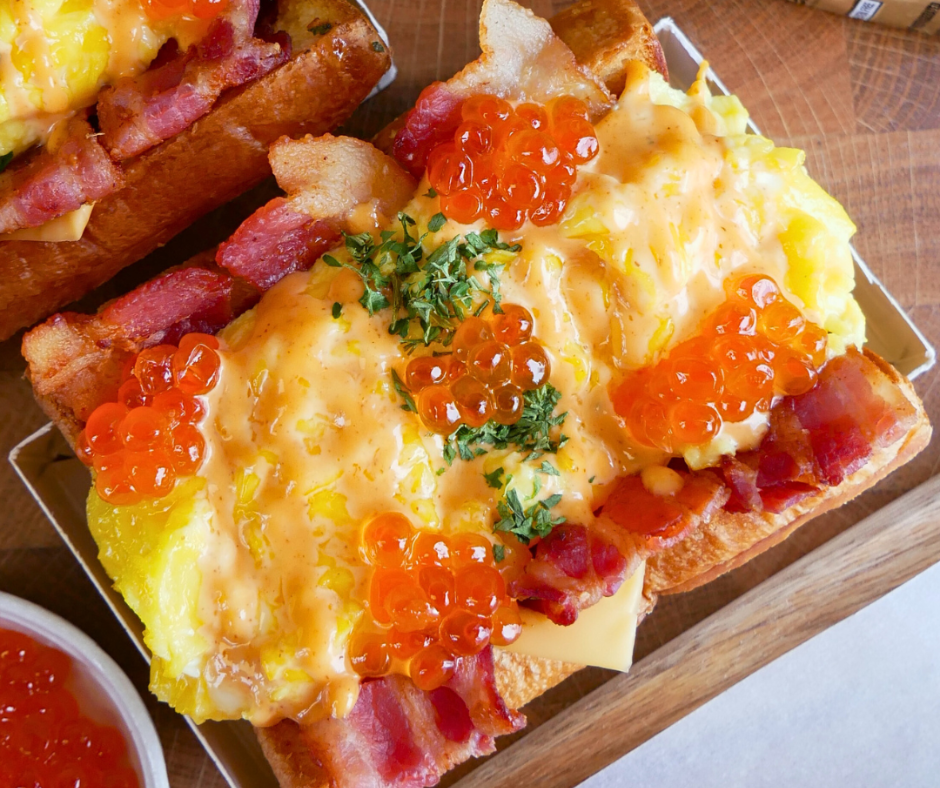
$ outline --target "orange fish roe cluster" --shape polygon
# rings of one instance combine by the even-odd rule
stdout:
[[[474,655],[490,644],[506,645],[518,639],[523,626],[516,602],[507,596],[506,584],[520,574],[531,555],[521,542],[504,542],[504,557],[497,570],[491,542],[480,534],[466,533],[449,536],[415,529],[406,515],[387,511],[366,524],[362,537],[362,555],[374,569],[369,588],[368,603],[371,620],[357,627],[350,640],[349,655],[353,669],[364,678],[391,673],[397,659],[420,689],[431,690],[449,681],[460,657]]]
[[[114,505],[129,505],[149,497],[163,497],[173,489],[178,476],[193,474],[200,468],[205,452],[205,442],[196,425],[205,417],[205,407],[198,397],[209,392],[217,383],[220,371],[219,341],[211,335],[192,333],[183,337],[178,346],[163,344],[143,350],[129,361],[123,372],[117,401],[102,404],[91,413],[78,440],[78,456],[95,470],[95,487],[100,497]]]
[[[625,419],[627,428],[638,443],[672,453],[708,442],[716,435],[724,422],[741,422],[757,411],[768,412],[774,395],[795,396],[814,388],[818,370],[826,361],[827,331],[807,321],[798,308],[784,297],[773,279],[760,275],[749,275],[726,285],[728,299],[704,322],[699,335],[675,346],[663,360],[628,377],[610,392],[616,412]]]
[[[454,333],[451,354],[415,358],[410,361],[405,372],[405,384],[415,396],[418,412],[428,429],[448,436],[462,424],[478,428],[491,419],[501,424],[513,424],[521,418],[524,406],[524,393],[538,388],[549,380],[550,362],[544,348],[532,337],[533,317],[523,306],[504,303],[501,314],[492,314],[489,319],[472,316],[464,320]]]
[[[161,20],[176,16],[188,16],[200,19],[212,19],[228,6],[228,0],[145,0],[145,6],[148,16],[155,20]]]
[[[586,105],[577,98],[567,96],[556,99],[546,106],[530,103],[514,106],[496,96],[482,95],[468,98],[461,107],[462,122],[455,132],[453,141],[440,144],[429,156],[427,170],[430,185],[441,195],[441,210],[448,217],[464,224],[483,218],[497,230],[517,230],[528,219],[538,226],[550,225],[558,220],[571,194],[576,177],[576,166],[594,159],[600,147]]]

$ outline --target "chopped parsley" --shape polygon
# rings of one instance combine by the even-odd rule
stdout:
[[[543,473],[554,476],[560,476],[560,472],[546,460],[540,466],[539,470]]]
[[[438,232],[443,227],[447,220],[444,214],[439,212],[428,221],[428,230],[431,232]]]
[[[332,306],[332,315],[333,319],[338,319],[342,314],[342,304],[338,302],[334,302]]]
[[[496,250],[518,251],[521,247],[500,242],[496,231],[491,229],[456,237],[438,247],[423,260],[422,242],[426,235],[415,239],[407,228],[415,223],[410,218],[400,214],[404,240],[397,241],[383,233],[384,244],[379,248],[398,255],[391,278],[393,319],[389,327],[389,333],[398,335],[406,351],[410,353],[419,345],[429,346],[434,343],[449,347],[458,325],[469,313],[473,313],[475,296],[489,296],[477,309],[484,308],[491,298],[494,312],[501,312],[498,275],[501,265],[484,261],[481,256]],[[468,272],[471,265],[474,271],[486,271],[490,286],[488,291],[473,274]],[[429,221],[429,227],[443,227],[442,214],[438,214]]]
[[[385,51],[385,48],[381,42],[377,41],[373,41],[371,45],[374,52],[380,53]]]
[[[438,196],[437,192],[433,187],[429,187],[429,190],[423,196],[434,199],[433,198]]]
[[[551,510],[562,500],[561,494],[555,494],[526,508],[523,507],[516,491],[511,489],[502,501],[498,502],[497,509],[500,518],[494,525],[494,531],[513,533],[526,544],[536,536],[543,538],[547,536],[555,526],[563,523],[567,520],[562,516],[552,516]]]
[[[374,248],[372,238],[368,231],[357,235],[344,234],[346,251],[359,266],[341,262],[330,254],[323,255],[322,259],[328,266],[346,268],[355,272],[363,279],[364,291],[358,302],[373,316],[377,312],[388,307],[389,303],[382,290],[389,285],[389,279],[381,271],[371,257]]]
[[[307,31],[315,35],[322,35],[330,31],[333,26],[331,22],[318,23],[320,21],[317,19],[307,27]]]
[[[501,477],[503,476],[504,470],[501,466],[490,473],[484,473],[484,478],[488,486],[495,489],[501,489],[504,483]]]
[[[458,456],[467,462],[489,451],[485,446],[501,449],[511,447],[526,454],[524,460],[534,460],[547,453],[554,453],[569,440],[563,433],[553,438],[554,428],[562,426],[568,412],[554,416],[554,410],[561,397],[561,393],[549,382],[539,388],[525,393],[523,415],[517,422],[511,425],[500,424],[492,420],[480,427],[460,426],[450,437],[445,445],[444,458],[449,464]],[[548,473],[544,466],[549,463],[543,463],[542,471]],[[558,475],[557,469],[549,465],[552,469]]]
[[[505,546],[501,544],[492,544],[492,550],[493,556],[496,563],[501,563],[505,558]]]
[[[400,407],[404,410],[417,413],[417,408],[413,398],[395,370],[393,369],[391,373],[395,390],[402,398],[405,404]]]
[[[521,247],[500,242],[496,230],[490,229],[453,238],[427,255],[422,244],[427,235],[414,236],[411,230],[417,223],[408,214],[400,213],[401,237],[393,230],[384,230],[377,246],[369,232],[354,235],[344,234],[346,251],[353,262],[342,262],[331,255],[322,258],[328,266],[347,268],[359,273],[365,288],[359,303],[372,315],[389,307],[393,310],[389,333],[400,337],[405,350],[410,353],[420,344],[428,346],[435,342],[448,347],[459,323],[470,313],[478,313],[491,302],[495,313],[501,312],[498,273],[502,266],[482,259],[484,255],[494,251],[518,252]],[[443,227],[446,217],[439,213],[429,220],[428,229],[434,233]],[[483,286],[470,270],[487,272],[490,289]],[[479,297],[484,297],[482,304],[474,304]]]
[[[6,154],[0,155],[0,174],[4,171],[14,157],[12,150]]]

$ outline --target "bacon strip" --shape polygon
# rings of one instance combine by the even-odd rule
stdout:
[[[15,162],[0,177],[0,233],[39,226],[57,217],[100,199],[122,187],[124,181],[120,168],[114,164],[97,141],[93,129],[83,115],[69,120],[62,132],[62,141],[55,140]]]
[[[216,259],[218,265],[264,291],[289,273],[309,269],[319,257],[340,241],[343,230],[350,229],[348,219],[357,208],[366,206],[374,217],[392,217],[412,197],[416,183],[393,159],[364,141],[326,135],[318,138],[308,137],[298,140],[280,139],[272,145],[269,157],[278,184],[289,196],[274,199],[251,215],[219,249]]]
[[[725,508],[733,512],[780,512],[826,487],[836,486],[866,463],[874,449],[894,442],[909,426],[907,413],[899,415],[873,388],[864,371],[865,359],[854,350],[845,356],[834,359],[821,371],[817,385],[804,395],[785,399],[771,410],[769,430],[756,450],[722,459],[722,473],[733,493]]]
[[[517,730],[525,724],[524,716],[507,710],[496,690],[491,650],[487,649],[476,657],[462,659],[454,677],[448,684],[429,693],[421,692],[405,677],[396,674],[362,683],[358,700],[350,714],[344,719],[329,718],[303,728],[303,738],[325,767],[334,788],[422,788],[436,784],[446,771],[470,757],[488,754],[496,750],[492,736]]]
[[[714,473],[707,471],[692,473],[685,471],[683,488],[673,496],[658,496],[648,491],[638,475],[622,478],[599,512],[598,518],[591,527],[569,524],[558,526],[536,546],[534,560],[527,564],[524,575],[510,583],[509,591],[521,604],[544,614],[557,624],[570,625],[576,620],[580,611],[615,593],[642,560],[676,543],[697,527],[706,522],[725,504],[731,492]]]
[[[218,264],[232,273],[246,280],[263,292],[289,273],[310,268],[314,262],[340,240],[341,232],[335,221],[316,220],[309,215],[294,209],[285,198],[275,198],[246,219],[230,238],[220,245],[216,259]]]
[[[114,399],[122,367],[128,357],[146,347],[165,342],[176,342],[182,335],[191,331],[214,333],[257,301],[257,292],[225,273],[193,265],[167,272],[106,305],[94,316],[69,313],[55,315],[28,333],[23,339],[23,353],[30,365],[31,382],[41,402],[56,402],[55,418],[59,424],[67,423],[76,435],[91,412],[101,403]],[[204,255],[193,262],[210,263],[209,255]]]
[[[461,106],[464,100],[449,90],[445,83],[435,82],[421,92],[414,106],[406,115],[403,126],[394,138],[391,153],[398,162],[416,178],[420,178],[424,170],[431,151],[439,145],[453,138],[454,133],[461,122]]]
[[[291,51],[282,38],[266,41],[251,36],[259,11],[259,0],[231,1],[225,12],[213,22],[202,42],[137,76],[124,78],[100,93],[97,109],[103,143],[115,160],[121,161],[138,155],[184,130],[210,110],[223,91],[258,79],[289,59]]]
[[[249,304],[242,300],[236,300],[236,281],[226,273],[195,267],[189,267],[168,272],[149,281],[127,294],[108,303],[99,314],[100,319],[115,326],[125,338],[153,344],[164,342],[175,343],[185,334],[195,331],[214,334],[236,317],[236,311],[243,311]]]

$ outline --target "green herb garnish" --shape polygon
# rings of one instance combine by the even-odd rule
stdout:
[[[403,410],[417,413],[417,409],[414,400],[412,396],[404,385],[394,368],[391,372],[394,387],[396,391],[402,398],[405,404],[401,406]]]
[[[0,155],[0,174],[4,171],[14,157],[14,153],[11,151],[5,154]]]
[[[317,24],[318,20],[316,20],[307,27],[307,31],[315,35],[322,35],[330,31],[333,27],[332,23],[328,22]]]
[[[373,41],[371,45],[374,52],[380,53],[385,51],[385,48],[381,42],[377,41]]]
[[[469,314],[492,303],[494,313],[501,313],[498,274],[502,266],[498,263],[487,263],[482,256],[495,250],[518,252],[521,247],[500,242],[496,231],[491,229],[456,237],[431,252],[426,259],[423,243],[428,233],[417,236],[411,230],[417,223],[408,214],[398,213],[401,235],[391,230],[382,231],[380,244],[376,244],[371,234],[344,235],[346,251],[353,262],[342,262],[329,254],[322,258],[328,266],[348,268],[360,274],[365,288],[360,304],[372,315],[390,306],[394,309],[388,333],[400,336],[404,349],[410,353],[420,344],[428,346],[435,342],[448,347],[459,323]],[[439,213],[429,220],[429,231],[440,230],[447,218]],[[487,272],[490,284],[487,290],[471,271]],[[482,306],[474,303],[479,294],[486,297]]]
[[[419,345],[428,346],[435,343],[448,347],[460,322],[473,313],[475,296],[482,294],[492,299],[494,313],[501,313],[498,274],[502,267],[499,263],[488,263],[480,258],[487,253],[498,250],[518,251],[521,247],[500,242],[496,231],[492,229],[456,237],[438,247],[424,261],[421,243],[426,236],[415,238],[409,233],[407,220],[415,223],[402,213],[403,241],[397,241],[383,234],[384,243],[380,249],[397,255],[394,272],[391,276],[393,318],[388,333],[399,335],[406,352],[410,353]],[[473,274],[468,272],[471,264],[474,271],[484,271],[488,274],[490,286],[488,291]]]
[[[484,473],[484,478],[488,486],[495,489],[501,489],[504,483],[501,478],[504,472],[504,468],[500,467],[489,473]]]
[[[551,384],[547,383],[539,388],[525,393],[523,415],[514,425],[503,425],[491,420],[480,427],[461,426],[448,438],[443,457],[450,464],[456,456],[468,462],[490,450],[486,446],[501,449],[512,447],[521,452],[526,453],[525,460],[536,459],[547,453],[554,453],[568,441],[567,435],[559,434],[557,438],[552,436],[553,429],[562,425],[568,413],[553,415],[562,394]]]
[[[492,547],[493,556],[496,563],[501,563],[505,558],[505,546],[500,544],[493,544]]]
[[[552,516],[551,509],[562,500],[561,494],[555,494],[524,509],[515,490],[510,490],[502,501],[498,502],[497,509],[500,519],[493,525],[496,532],[510,532],[526,543],[536,536],[543,538],[547,536],[555,526],[563,523],[567,520],[562,516]]]
[[[560,476],[560,472],[546,460],[540,466],[539,470],[543,473],[554,476]]]
[[[447,220],[444,214],[440,212],[431,217],[428,223],[428,230],[431,232],[438,232],[443,227]]]
[[[342,312],[342,305],[338,302],[334,302],[332,306],[332,315],[333,319],[337,319],[341,316]]]

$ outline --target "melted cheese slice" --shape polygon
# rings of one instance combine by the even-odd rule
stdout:
[[[38,227],[32,228],[26,228],[0,235],[0,241],[70,242],[80,240],[89,221],[93,208],[93,204],[86,204],[75,210],[58,217]]]
[[[600,667],[625,672],[632,666],[637,623],[643,604],[642,593],[645,571],[645,561],[634,574],[626,580],[617,593],[580,612],[577,620],[570,626],[558,626],[541,614],[522,608],[523,632],[519,639],[504,649],[515,653],[575,664]]]

